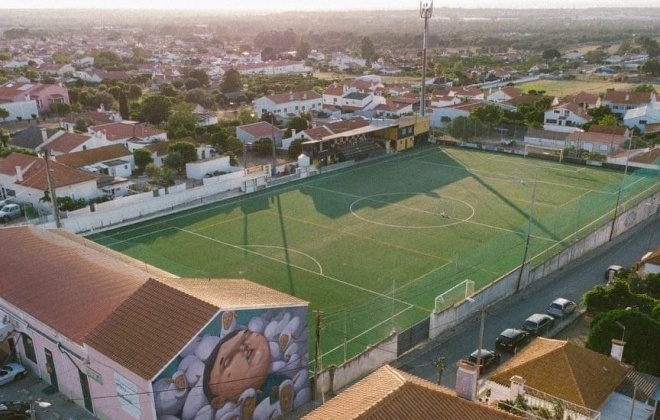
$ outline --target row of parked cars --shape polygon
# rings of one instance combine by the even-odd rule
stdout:
[[[549,306],[545,314],[537,313],[532,315],[525,320],[520,328],[509,328],[503,331],[495,340],[495,351],[486,349],[476,350],[467,358],[472,364],[477,364],[477,358],[479,355],[479,373],[499,363],[501,359],[501,354],[496,351],[499,350],[514,354],[531,342],[533,338],[546,334],[553,326],[556,320],[571,314],[577,309],[576,303],[564,298],[557,298]]]

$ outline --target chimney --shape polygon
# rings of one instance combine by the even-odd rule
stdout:
[[[292,138],[295,137],[296,133],[296,129],[292,129],[291,132],[292,132],[291,136]]]
[[[23,177],[22,168],[19,166],[15,166],[16,174],[18,183],[19,182],[23,182]]]
[[[610,356],[616,360],[621,361],[622,361],[622,357],[625,344],[625,341],[620,340],[616,339],[611,339],[612,345],[611,349]]]
[[[524,387],[525,381],[521,376],[515,375],[510,378],[510,393],[509,397],[514,400],[519,395],[524,395],[525,393]]]
[[[45,127],[42,127],[41,130],[41,137],[43,142],[44,142],[48,139],[47,130]]]
[[[628,93],[626,93],[625,100],[626,102],[630,100],[630,94]]]

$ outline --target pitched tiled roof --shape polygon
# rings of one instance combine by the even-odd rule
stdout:
[[[338,134],[347,131],[368,126],[370,122],[362,118],[351,118],[353,119],[335,121],[324,125],[329,129],[335,134]]]
[[[536,138],[556,140],[566,140],[569,133],[561,132],[557,132],[546,130],[531,128],[530,127],[525,135],[526,138]]]
[[[280,307],[290,305],[305,305],[305,301],[242,279],[168,279],[160,281],[151,278],[123,303],[96,328],[85,337],[84,341],[92,347],[144,378],[153,379],[160,371],[208,322],[221,309],[264,307]]]
[[[290,102],[297,101],[310,100],[321,99],[323,95],[320,95],[313,91],[309,90],[307,91],[301,91],[288,93],[278,94],[267,96],[267,98],[277,104],[284,104]]]
[[[239,128],[252,136],[256,138],[266,137],[270,138],[273,134],[282,131],[278,128],[265,121],[261,121],[256,123],[248,124],[239,127]]]
[[[552,108],[555,109],[563,108],[568,110],[574,114],[586,120],[590,121],[593,118],[588,114],[587,110],[577,104],[573,103],[566,103]]]
[[[33,125],[14,134],[13,138],[9,141],[11,145],[30,149],[35,149],[40,145],[48,138],[55,134],[59,129],[45,128]]]
[[[519,419],[520,417],[492,408],[465,400],[457,396],[454,391],[398,370],[389,366],[384,366],[302,418],[307,420],[348,419],[359,419],[363,420],[374,419],[416,419],[443,420],[466,419],[475,420],[498,419]]]
[[[302,305],[307,303],[306,301],[249,281],[244,279],[187,279],[167,279],[167,284],[172,287],[213,305],[218,309],[254,307],[266,307],[294,305]]]
[[[133,153],[121,144],[112,145],[96,148],[66,154],[55,157],[56,161],[72,168],[80,168],[87,165],[124,157],[131,156]]]
[[[585,142],[598,143],[608,145],[618,146],[621,142],[625,140],[625,136],[621,135],[608,134],[595,132],[586,132],[576,131],[569,134],[567,138],[569,140],[579,142]]]
[[[68,153],[83,144],[91,138],[89,135],[65,132],[45,145],[43,148],[55,151],[62,153]]]
[[[592,409],[597,410],[622,381],[629,369],[613,358],[606,356],[568,342],[539,337],[515,356],[491,374],[490,380],[506,386],[510,386],[510,378],[516,375],[522,377],[525,381],[525,385],[557,397]]]
[[[98,179],[97,175],[87,172],[69,167],[60,163],[51,160],[49,163],[51,171],[51,178],[52,186],[56,188],[73,185]],[[16,181],[16,183],[36,189],[45,190],[49,188],[46,170],[46,161],[42,158],[38,158],[28,169],[23,171],[23,181]]]
[[[94,126],[88,128],[89,132],[104,133],[109,141],[117,140],[128,139],[134,137],[143,139],[152,136],[160,135],[167,132],[166,131],[152,127],[148,127],[141,124],[129,123],[116,122]]]
[[[38,159],[37,157],[24,154],[20,153],[12,153],[5,158],[0,160],[0,173],[7,175],[15,175],[17,166],[22,168],[22,170],[26,170],[29,166],[35,163]]]
[[[82,113],[70,114],[66,117],[65,117],[63,121],[68,123],[75,124],[75,122],[81,119],[88,119],[94,122],[93,123],[98,125],[112,122],[112,114],[108,112],[88,111]]]
[[[609,90],[605,92],[603,100],[606,101],[617,104],[646,104],[650,102],[652,93],[650,92],[627,92],[619,91]]]
[[[12,245],[3,248],[3,260],[0,272],[0,296],[4,299],[77,343],[82,344],[82,338],[113,311],[148,278],[142,271],[97,249],[67,239],[67,235],[59,231],[51,231],[25,226],[0,228],[0,242]]]
[[[200,331],[218,310],[215,306],[172,288],[160,281],[149,279],[146,283],[132,294],[92,331],[84,339],[85,343],[145,379],[150,380]]]

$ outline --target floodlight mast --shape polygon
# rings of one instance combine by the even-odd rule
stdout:
[[[422,72],[421,95],[421,103],[420,112],[422,117],[425,116],[426,102],[426,82],[427,60],[427,50],[428,28],[428,20],[432,17],[433,9],[433,0],[420,0],[420,17],[424,19],[423,49],[422,54]]]

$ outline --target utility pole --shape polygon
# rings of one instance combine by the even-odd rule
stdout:
[[[427,55],[428,26],[428,20],[432,17],[433,7],[433,0],[420,0],[420,17],[424,19],[423,49],[422,52],[422,75],[421,98],[421,104],[420,111],[422,117],[425,117],[426,99],[426,87]]]
[[[474,395],[475,401],[477,398],[479,377],[481,369],[480,364],[481,366],[481,353],[483,344],[484,326],[485,322],[486,306],[483,306],[481,310],[480,323],[480,328],[478,344],[476,362],[477,373],[475,383]]]
[[[624,188],[625,180],[627,173],[629,161],[629,155],[631,154],[627,153],[625,167],[624,172],[618,192],[617,197],[616,203],[614,211],[614,215],[612,221],[609,239],[610,242],[613,239],[617,217],[618,217],[619,207],[622,192]],[[628,153],[632,149],[632,139],[629,139],[629,144]]]
[[[531,236],[531,229],[533,221],[534,206],[535,202],[535,198],[537,186],[538,171],[535,176],[534,185],[532,195],[532,199],[530,209],[530,213],[528,223],[528,227],[524,251],[523,258],[517,281],[516,290],[517,294],[520,290],[521,283],[524,270],[527,260],[528,253]]]
[[[272,171],[272,173],[273,178],[276,174],[276,141],[275,137],[274,120],[274,114],[275,113],[271,112],[271,128],[272,144],[273,162]]]
[[[51,198],[51,202],[53,206],[53,212],[56,224],[56,228],[61,228],[61,222],[60,218],[59,209],[57,205],[56,188],[53,181],[51,177],[51,172],[49,160],[49,150],[45,148],[44,152],[44,156],[46,168],[47,186],[48,184],[49,193]]]
[[[314,379],[315,397],[319,390],[319,383],[320,361],[320,340],[321,318],[324,312],[317,310],[315,311],[316,317],[316,328],[315,351],[315,368]],[[324,395],[321,389],[321,394],[324,400]]]

